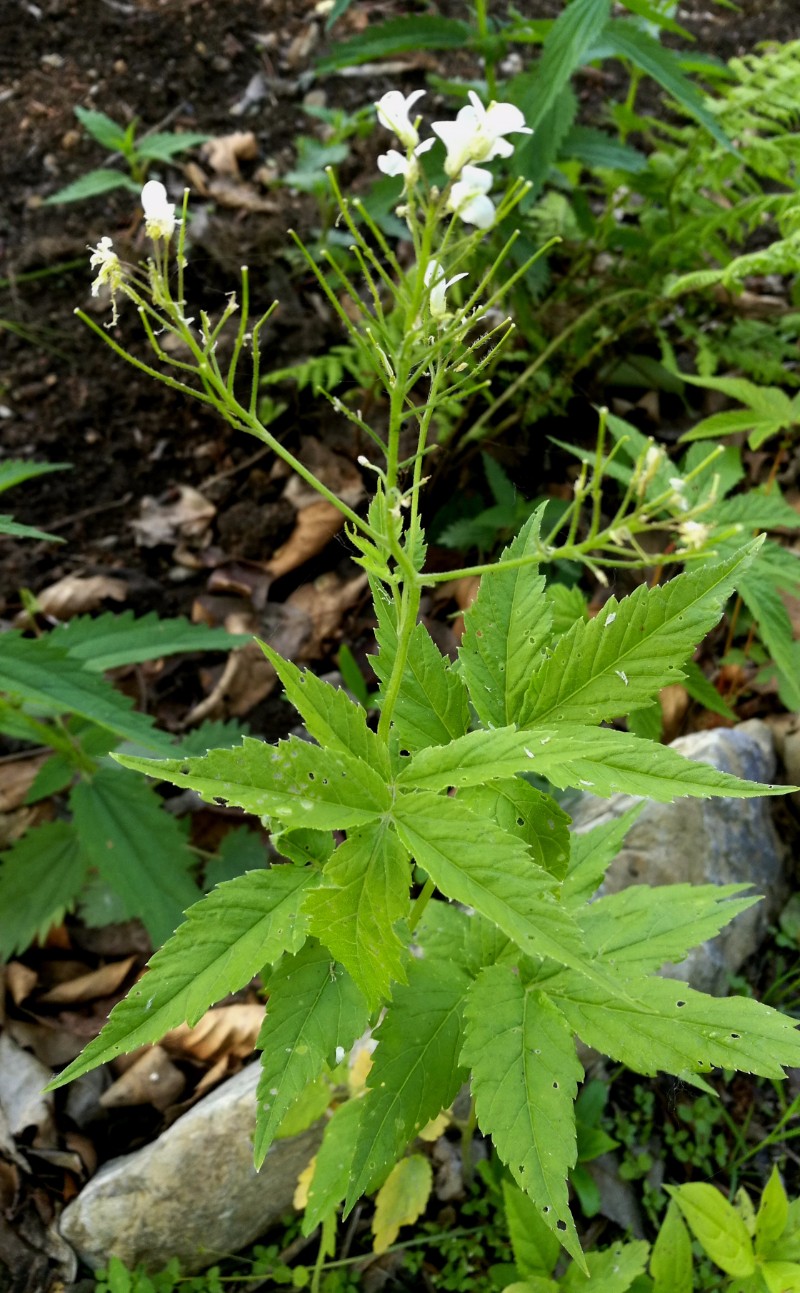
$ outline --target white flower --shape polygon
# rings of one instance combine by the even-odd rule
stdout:
[[[481,229],[488,229],[494,221],[495,209],[491,200],[487,195],[492,183],[492,175],[488,170],[465,164],[461,173],[461,179],[452,185],[447,202],[447,209],[456,213],[466,223],[474,225]]]
[[[98,243],[96,248],[88,247],[93,254],[90,258],[90,269],[98,269],[92,284],[91,293],[93,297],[98,297],[101,286],[108,285],[111,294],[113,314],[111,324],[116,324],[118,316],[116,294],[123,284],[123,272],[117,255],[113,250],[113,245],[111,237],[105,236]]]
[[[419,177],[419,168],[416,158],[431,148],[436,140],[430,139],[419,143],[407,157],[395,149],[391,149],[378,157],[377,164],[380,171],[389,176],[403,175],[405,188],[413,187]]]
[[[451,177],[457,176],[468,163],[486,161],[498,156],[507,157],[513,153],[513,145],[503,137],[511,133],[534,133],[525,124],[523,113],[513,104],[492,102],[486,109],[474,91],[469,91],[471,103],[460,110],[454,122],[434,122],[431,127],[445,145],[447,152],[444,170]]]
[[[461,273],[449,279],[445,279],[445,272],[438,260],[432,259],[429,263],[424,274],[424,282],[430,289],[429,306],[432,317],[437,320],[442,320],[447,316],[446,292],[449,287],[461,279],[467,277],[467,273]]]
[[[695,521],[687,520],[679,523],[678,530],[681,541],[687,549],[701,549],[711,533],[711,527]]]
[[[380,123],[395,134],[403,145],[408,149],[416,148],[419,142],[419,136],[415,126],[410,119],[409,113],[413,104],[425,94],[424,90],[416,91],[406,97],[400,91],[392,90],[383,95],[375,105]]]
[[[174,231],[176,221],[174,204],[168,202],[166,189],[160,181],[151,180],[144,185],[141,195],[141,201],[144,212],[147,236],[154,240],[169,239]]]

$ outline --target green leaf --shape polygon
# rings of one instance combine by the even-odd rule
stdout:
[[[19,459],[8,459],[0,464],[0,493],[18,484],[45,474],[55,471],[72,469],[72,464],[64,463],[40,463]]]
[[[297,952],[305,940],[306,923],[300,912],[306,890],[319,879],[312,871],[284,865],[250,873],[221,885],[188,910],[185,922],[149,962],[149,970],[124,1000],[115,1006],[102,1032],[52,1084],[58,1087],[87,1071],[137,1047],[160,1040],[165,1033],[185,1021],[192,1027],[212,1004],[245,986],[265,965],[276,961],[283,952]]]
[[[789,1216],[789,1202],[776,1166],[774,1166],[764,1189],[756,1218],[756,1252],[759,1257],[782,1257],[782,1253],[775,1251],[775,1247],[786,1229]]]
[[[104,147],[111,151],[123,151],[127,138],[127,130],[101,111],[86,109],[80,106],[75,106],[74,112],[80,123],[91,136]]]
[[[533,863],[523,842],[477,816],[456,799],[420,793],[400,800],[394,812],[399,836],[439,888],[449,898],[473,908],[492,921],[524,951],[535,957],[548,957],[592,976],[595,972],[582,954],[581,937],[573,920],[552,896],[553,878]]]
[[[567,870],[570,852],[569,816],[558,805],[552,797],[536,789],[521,777],[515,777],[510,780],[466,788],[458,793],[462,802],[480,816],[490,819],[507,832],[518,837],[527,845],[534,861],[558,880],[563,880]]]
[[[36,776],[25,797],[25,804],[32,804],[56,794],[69,786],[77,774],[77,768],[72,759],[61,753],[56,753],[46,760],[38,770]]]
[[[544,1220],[537,1205],[526,1193],[507,1180],[503,1180],[502,1187],[505,1214],[515,1262],[521,1274],[525,1276],[550,1276],[561,1252],[560,1240]]]
[[[683,685],[690,698],[708,710],[735,723],[736,717],[735,712],[722,697],[713,684],[705,675],[697,663],[690,659],[683,664],[682,669],[685,676]]]
[[[574,1101],[584,1071],[577,1058],[571,1029],[558,1009],[541,992],[523,986],[513,967],[491,966],[482,971],[470,990],[465,1015],[466,1029],[461,1061],[472,1069],[472,1090],[480,1129],[492,1138],[495,1148],[521,1188],[533,1198],[541,1216],[575,1260],[582,1264],[583,1255],[569,1208],[567,1174],[577,1158]]]
[[[306,906],[311,931],[348,970],[373,1009],[390,994],[392,981],[406,982],[406,946],[395,930],[396,922],[408,915],[411,875],[407,851],[385,822],[376,822],[359,830],[351,831],[326,865],[321,886],[308,894]]]
[[[376,24],[357,36],[334,46],[331,53],[317,62],[317,72],[325,72],[407,52],[425,49],[437,50],[470,48],[475,41],[472,27],[461,21],[430,15],[418,14],[414,16],[403,17]]]
[[[786,424],[784,420],[773,416],[760,417],[750,409],[736,409],[716,413],[698,422],[679,438],[681,444],[696,442],[708,439],[717,439],[722,436],[743,432],[755,436],[759,444],[782,430]]]
[[[44,205],[63,204],[80,201],[122,188],[139,194],[141,186],[136,184],[126,175],[114,170],[100,168],[89,172],[83,176],[52,194],[44,200]]]
[[[750,886],[746,884],[716,885],[672,884],[668,886],[633,885],[616,893],[603,896],[586,907],[580,918],[586,941],[586,949],[592,954],[609,958],[621,974],[645,974],[659,969],[667,962],[676,963],[682,961],[690,949],[711,938],[739,914],[761,900],[759,896],[737,897]]]
[[[536,562],[504,570],[504,562],[535,557],[539,551],[539,532],[544,508],[539,508],[523,526],[516,538],[503,552],[495,568],[482,578],[477,597],[465,616],[465,630],[459,653],[463,674],[475,709],[486,727],[501,727],[518,721],[520,708],[530,675],[541,663],[543,647],[550,630],[550,607],[544,592],[545,582]]]
[[[544,40],[541,57],[535,69],[528,92],[524,97],[517,96],[516,101],[525,114],[527,125],[536,128],[556,97],[569,82],[573,72],[583,64],[590,49],[607,24],[610,10],[610,0],[573,0],[552,25]]]
[[[717,1188],[704,1183],[690,1183],[679,1187],[664,1187],[677,1205],[694,1236],[714,1263],[729,1275],[741,1278],[754,1274],[756,1267],[753,1246],[742,1218]]]
[[[643,1240],[626,1243],[618,1243],[607,1249],[587,1253],[585,1259],[588,1272],[588,1284],[577,1265],[570,1266],[560,1285],[561,1293],[581,1293],[587,1287],[600,1293],[625,1293],[635,1286],[635,1282],[645,1270],[649,1249],[648,1243]]]
[[[467,1076],[458,1061],[462,1038],[462,1013],[468,979],[450,967],[422,960],[411,962],[408,985],[397,987],[392,1005],[376,1034],[378,1042],[363,1104],[347,1195],[348,1211],[359,1197],[380,1184],[409,1141],[432,1119],[451,1104]]]
[[[527,748],[538,733],[517,730],[512,726],[491,729],[476,729],[453,741],[445,747],[430,747],[401,762],[401,770],[396,779],[398,786],[404,789],[443,790],[453,787],[481,786],[488,781],[508,778],[516,773],[531,770],[531,760],[536,756]]]
[[[0,959],[7,960],[26,949],[35,938],[44,938],[52,925],[60,923],[66,911],[71,909],[84,883],[88,862],[73,825],[63,822],[52,822],[30,829],[7,850],[0,854]]]
[[[345,1198],[352,1173],[352,1163],[364,1100],[353,1098],[341,1105],[335,1110],[325,1130],[322,1142],[316,1157],[314,1172],[309,1189],[308,1200],[302,1221],[301,1234],[309,1236],[336,1208]]]
[[[212,136],[197,132],[187,132],[179,134],[172,132],[163,132],[150,135],[137,141],[136,150],[139,158],[143,159],[167,161],[180,152],[193,148],[208,141]]]
[[[401,691],[398,695],[392,719],[394,728],[402,745],[413,751],[446,744],[465,733],[469,725],[469,710],[466,690],[462,679],[453,672],[423,625],[418,624],[412,634]],[[388,682],[397,649],[397,630],[386,604],[376,599],[378,622],[376,637],[380,650],[378,655],[369,657],[374,671],[384,688]]]
[[[761,1263],[759,1268],[763,1279],[769,1293],[800,1293],[800,1263],[776,1260]]]
[[[623,715],[648,703],[662,687],[681,679],[681,666],[704,635],[713,627],[734,586],[754,559],[762,541],[754,540],[728,559],[698,566],[653,589],[642,585],[620,602],[612,596],[595,619],[577,623],[561,638],[530,680],[517,719],[521,727],[550,722],[594,723]]]
[[[649,1267],[654,1282],[653,1293],[693,1293],[693,1257],[690,1237],[676,1203],[671,1200],[652,1250]]]
[[[178,653],[217,650],[231,650],[251,640],[250,635],[230,634],[225,630],[192,623],[184,618],[160,619],[155,612],[138,618],[129,610],[118,614],[109,612],[97,617],[81,616],[53,630],[47,639],[54,647],[81,662],[87,671],[97,673],[122,666],[160,658]]]
[[[570,860],[567,875],[562,886],[562,901],[569,906],[583,907],[594,894],[602,882],[608,868],[619,852],[627,833],[643,811],[644,804],[636,804],[622,814],[587,831],[572,833]]]
[[[209,889],[221,883],[237,878],[247,872],[267,867],[268,857],[264,839],[256,832],[244,825],[229,831],[223,838],[218,848],[217,855],[206,864],[204,871],[204,888]]]
[[[0,688],[35,707],[43,706],[45,713],[59,714],[72,712],[148,749],[163,752],[170,748],[170,737],[155,730],[151,717],[133,712],[131,701],[119,693],[103,678],[89,674],[82,662],[70,659],[66,653],[53,646],[48,637],[34,639],[24,638],[18,631],[8,631],[0,639]]]
[[[37,528],[21,524],[14,521],[10,514],[0,514],[0,535],[4,535],[19,538],[27,538],[50,542],[60,543],[65,541],[58,536],[52,535]]]
[[[705,105],[704,95],[680,68],[680,54],[663,46],[633,21],[615,18],[608,22],[591,54],[595,58],[619,57],[629,60],[633,65],[652,78],[677,101],[687,114],[695,118],[728,153],[736,153],[725,132]]]
[[[716,999],[695,991],[680,982],[655,977],[627,980],[618,985],[625,993],[612,998],[574,972],[566,970],[547,982],[547,990],[583,1041],[640,1073],[651,1075],[660,1070],[680,1075],[682,1071],[702,1072],[718,1066],[780,1079],[783,1075],[782,1065],[796,1065],[800,1059],[800,1039],[793,1021],[750,998]]]
[[[596,796],[607,797],[619,792],[646,797],[662,802],[672,802],[676,797],[687,796],[708,798],[712,796],[749,797],[787,793],[790,787],[746,781],[718,770],[704,763],[688,759],[669,747],[659,746],[626,733],[607,728],[582,727],[566,723],[556,728],[528,733],[534,758],[531,769],[562,789],[573,786],[589,790]]]
[[[205,801],[226,803],[256,814],[277,817],[283,825],[294,825],[294,818],[304,826],[322,830],[347,829],[370,822],[391,808],[391,795],[381,776],[363,761],[322,749],[294,736],[273,746],[252,738],[245,738],[240,746],[230,750],[215,750],[200,758],[156,760],[117,756],[120,763],[150,776],[194,789]]]
[[[552,635],[556,638],[567,632],[576,621],[583,621],[588,618],[586,598],[578,586],[569,587],[560,583],[550,583],[546,589],[546,597],[551,609],[552,617]]]
[[[364,761],[376,769],[388,780],[391,775],[387,748],[367,725],[367,714],[363,707],[350,699],[346,692],[322,680],[308,670],[302,670],[281,656],[263,641],[258,643],[272,665],[285,689],[286,697],[302,717],[308,732],[321,746]]]
[[[261,1053],[261,1072],[257,1093],[257,1113],[254,1148],[256,1170],[260,1168],[285,1115],[309,1085],[316,1081],[326,1065],[335,1067],[337,1047],[347,1051],[368,1026],[369,1014],[365,1000],[346,970],[332,961],[327,950],[310,940],[295,956],[284,956],[269,979],[267,1013],[256,1044]]]
[[[432,1189],[433,1175],[430,1161],[421,1154],[414,1154],[399,1161],[392,1170],[376,1196],[372,1230],[374,1237],[374,1253],[385,1253],[397,1238],[400,1228],[417,1220],[426,1207]]]
[[[474,979],[484,966],[492,964],[509,951],[516,954],[515,945],[491,922],[482,917],[473,909],[435,899],[426,906],[415,932],[415,941],[431,959],[444,963],[451,962]]]
[[[121,897],[129,913],[142,919],[155,946],[163,943],[173,932],[184,910],[198,898],[197,888],[186,872],[194,859],[177,820],[164,810],[162,801],[147,783],[112,768],[100,768],[89,781],[81,781],[72,790],[70,800],[74,823],[87,858],[103,878]]]
[[[573,126],[562,143],[560,152],[562,157],[575,159],[591,170],[602,169],[620,170],[629,174],[640,174],[648,169],[647,157],[640,150],[621,142],[604,131],[586,126]]]
[[[762,576],[757,569],[739,582],[739,592],[746,606],[753,616],[760,636],[767,648],[779,674],[779,684],[780,698],[790,711],[800,709],[800,679],[797,668],[797,657],[792,624],[785,605],[774,585]]]
[[[717,502],[711,514],[715,525],[722,526],[737,524],[754,529],[773,529],[777,528],[794,529],[800,528],[800,515],[784,498],[779,489],[775,488],[768,494],[765,488],[759,487]]]

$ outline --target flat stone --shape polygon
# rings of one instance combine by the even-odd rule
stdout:
[[[176,1256],[189,1274],[197,1271],[257,1240],[265,1230],[291,1208],[297,1178],[318,1147],[322,1129],[320,1123],[295,1137],[274,1142],[259,1174],[254,1170],[252,1142],[256,1108],[255,1093],[261,1066],[253,1063],[196,1104],[149,1146],[106,1163],[62,1214],[59,1231],[92,1270],[105,1265],[113,1254],[132,1268],[139,1262],[150,1272],[159,1270]]]
[[[601,893],[614,893],[632,884],[665,885],[675,883],[714,884],[749,883],[764,899],[729,923],[716,938],[692,950],[680,965],[665,967],[664,973],[690,983],[694,988],[717,995],[727,992],[730,978],[757,949],[787,896],[784,869],[786,849],[782,846],[773,823],[770,797],[748,799],[714,798],[708,800],[683,798],[669,805],[647,801],[641,815],[629,831],[623,848],[609,869]],[[775,776],[776,756],[772,732],[766,724],[753,719],[734,728],[719,728],[676,739],[670,747],[686,756],[742,778],[769,783]],[[586,794],[572,809],[573,829],[582,832],[619,816],[640,800],[632,796],[617,795],[605,801]]]

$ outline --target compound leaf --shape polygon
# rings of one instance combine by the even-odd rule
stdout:
[[[261,1053],[261,1072],[257,1093],[257,1112],[254,1147],[256,1169],[260,1168],[285,1115],[309,1085],[316,1081],[326,1065],[335,1066],[337,1048],[347,1051],[367,1027],[369,1016],[365,999],[345,969],[332,961],[327,949],[310,940],[295,956],[284,956],[269,979],[267,1013],[256,1044]]]
[[[534,863],[522,841],[472,813],[460,800],[421,793],[404,797],[394,808],[398,834],[444,895],[473,908],[494,923],[524,951],[536,957],[548,957],[590,975],[598,973],[583,956],[581,936],[572,918],[552,896],[553,878]]]
[[[587,727],[565,722],[556,728],[527,732],[534,760],[529,769],[545,777],[560,789],[571,786],[589,790],[596,796],[607,797],[620,792],[668,803],[681,796],[708,798],[712,796],[749,797],[788,793],[791,787],[746,781],[718,770],[707,764],[686,758],[675,750],[614,729]]]
[[[661,1070],[672,1073],[707,1071],[717,1066],[774,1078],[784,1077],[782,1065],[795,1066],[800,1062],[800,1037],[794,1021],[752,999],[739,997],[719,999],[706,996],[677,981],[653,977],[626,981],[620,986],[625,990],[613,998],[571,971],[563,971],[548,982],[547,989],[583,1041],[638,1072],[649,1075]]]
[[[388,779],[390,772],[387,748],[367,725],[367,715],[363,707],[351,700],[345,691],[324,681],[308,670],[302,670],[281,656],[264,642],[258,642],[284,686],[287,698],[303,718],[307,731],[321,746],[365,761],[380,771]]]
[[[155,731],[152,718],[133,711],[131,701],[117,691],[104,679],[90,673],[83,662],[69,657],[66,652],[54,646],[49,636],[36,639],[25,638],[17,631],[12,630],[3,634],[0,643],[0,689],[49,714],[73,713],[143,747],[162,753],[170,749],[171,741],[167,734]]]
[[[309,892],[306,902],[310,930],[346,968],[373,1008],[389,995],[392,981],[405,982],[406,947],[395,930],[395,923],[408,914],[411,874],[407,851],[385,822],[375,822],[365,827],[351,831],[326,865],[321,886]]]
[[[217,887],[187,911],[185,922],[149,962],[149,971],[114,1009],[102,1031],[53,1083],[56,1087],[123,1053],[159,1040],[166,1032],[184,1022],[193,1027],[210,1005],[247,984],[265,965],[276,961],[283,952],[297,952],[305,939],[306,925],[301,910],[305,890],[319,879],[312,871],[284,865],[249,873]]]
[[[193,623],[185,618],[161,619],[155,612],[136,618],[131,610],[118,613],[108,612],[97,617],[80,616],[51,631],[47,641],[74,659],[80,660],[87,672],[98,673],[125,665],[151,660],[178,653],[217,650],[230,650],[251,640],[248,635],[230,634],[226,630]]]
[[[277,817],[284,826],[298,825],[324,830],[351,828],[375,819],[391,807],[391,796],[381,776],[362,760],[325,750],[293,736],[273,746],[247,736],[235,749],[210,751],[206,756],[186,759],[151,760],[118,755],[119,763],[156,778],[194,789],[204,800],[238,806],[252,813]]]
[[[587,906],[579,917],[588,951],[611,961],[621,974],[646,974],[659,969],[667,962],[681,962],[691,948],[713,937],[736,916],[760,900],[760,896],[736,897],[751,886],[746,884],[716,885],[671,884],[666,886],[633,885],[619,892],[603,896]]]
[[[594,723],[621,716],[647,704],[662,687],[682,679],[681,667],[696,645],[719,618],[720,611],[738,579],[756,555],[762,541],[758,538],[724,561],[698,566],[653,589],[642,585],[620,603],[612,596],[595,619],[577,622],[559,641],[531,678],[516,720],[523,727],[557,722]]]
[[[574,1100],[584,1071],[576,1055],[572,1031],[564,1016],[540,991],[523,985],[513,967],[491,966],[483,970],[470,990],[465,1013],[466,1029],[461,1061],[472,1069],[472,1089],[481,1131],[492,1136],[496,1150],[522,1189],[534,1199],[542,1218],[574,1258],[582,1263],[582,1252],[569,1207],[567,1174],[577,1158]]]
[[[469,787],[460,792],[460,797],[467,806],[480,815],[493,821],[504,830],[521,838],[528,847],[535,862],[560,881],[564,878],[569,863],[570,849],[569,816],[550,796],[532,786],[520,776],[482,786]]]
[[[164,811],[163,804],[148,783],[113,768],[100,768],[89,781],[79,781],[71,792],[70,801],[74,823],[87,859],[105,881],[121,898],[127,912],[142,919],[154,945],[158,946],[172,934],[184,910],[197,899],[199,891],[187,872],[194,859],[177,819]]]
[[[469,980],[451,966],[423,960],[411,962],[408,984],[397,988],[392,1004],[376,1035],[378,1041],[360,1119],[347,1197],[348,1210],[364,1192],[380,1184],[410,1139],[452,1102],[467,1075],[458,1062],[462,1039],[462,1010]]]
[[[403,746],[415,752],[430,746],[446,745],[466,732],[469,725],[469,710],[466,690],[462,679],[454,673],[423,625],[418,624],[412,632],[401,691],[398,695],[393,713],[393,726]],[[378,617],[376,640],[380,648],[378,655],[369,657],[374,671],[384,688],[388,682],[397,648],[397,628],[385,599],[376,596],[375,604]]]
[[[530,675],[541,664],[543,647],[548,638],[552,615],[550,604],[545,595],[545,580],[534,559],[539,551],[539,534],[544,507],[540,507],[525,523],[514,540],[503,552],[495,568],[482,578],[477,597],[464,617],[465,629],[459,653],[464,678],[477,713],[486,727],[501,727],[518,721],[520,708]],[[529,564],[503,568],[506,562],[527,560]]]
[[[0,856],[0,959],[7,960],[26,949],[36,937],[44,938],[52,925],[59,923],[82,889],[88,867],[88,859],[82,849],[74,825],[64,822],[51,822],[29,830]]]

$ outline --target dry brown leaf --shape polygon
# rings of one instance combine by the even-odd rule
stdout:
[[[33,1022],[26,1020],[10,1019],[6,1025],[6,1030],[24,1049],[32,1051],[41,1062],[52,1069],[63,1067],[77,1057],[84,1048],[90,1037],[70,1030],[65,1025],[63,1020],[44,1019]],[[99,1025],[93,1029],[93,1036],[99,1031]]]
[[[462,612],[468,610],[477,596],[480,585],[480,576],[465,576],[452,582],[447,585],[452,597]],[[452,625],[455,642],[460,642],[464,629],[464,619],[462,614],[455,618]]]
[[[38,980],[37,972],[18,961],[11,961],[5,969],[5,981],[6,987],[14,1003],[18,1005],[28,997],[35,987]]]
[[[51,756],[49,752],[29,757],[21,756],[2,762],[2,776],[0,780],[0,812],[9,812],[23,804],[28,791],[33,783],[40,768]]]
[[[256,1003],[237,1003],[210,1009],[193,1028],[185,1023],[170,1031],[162,1038],[162,1045],[173,1054],[185,1055],[204,1062],[215,1062],[224,1056],[233,1056],[240,1059],[246,1058],[252,1053],[264,1016],[264,1006]]]
[[[296,526],[286,543],[279,548],[264,568],[276,578],[292,571],[320,552],[342,527],[344,517],[334,505],[323,499],[312,503],[302,509],[298,514]]]
[[[231,1061],[229,1056],[225,1055],[219,1060],[203,1075],[193,1093],[192,1101],[186,1102],[186,1108],[191,1103],[195,1102],[226,1077],[231,1069]]]
[[[37,804],[29,807],[21,806],[8,812],[0,811],[0,850],[9,847],[36,823],[48,815],[42,811],[42,805]]]
[[[679,735],[690,703],[688,694],[682,684],[671,684],[661,689],[658,697],[661,709],[665,743],[669,743]]]
[[[128,583],[122,578],[97,574],[92,576],[68,575],[37,594],[37,601],[44,614],[59,620],[67,620],[73,617],[97,609],[106,598],[118,602],[124,602],[128,595]]]
[[[333,571],[322,575],[312,583],[302,585],[291,593],[286,602],[287,606],[304,611],[309,618],[313,630],[310,638],[295,659],[313,659],[323,655],[325,643],[336,634],[347,611],[359,600],[368,584],[366,573],[344,583]]]
[[[209,525],[216,513],[216,507],[192,486],[180,485],[177,491],[178,497],[168,501],[161,501],[146,495],[141,501],[139,518],[131,523],[140,546],[152,547],[164,544],[172,545],[180,539],[191,539],[195,546],[202,546],[211,540]]]
[[[214,199],[220,206],[232,209],[258,213],[273,214],[280,210],[280,205],[274,198],[262,196],[251,184],[222,176],[210,179],[207,185],[208,195]]]
[[[255,134],[251,131],[238,131],[206,141],[199,151],[211,168],[219,176],[228,176],[236,179],[240,178],[239,160],[254,160],[258,155],[258,144]]]
[[[162,1111],[177,1100],[185,1089],[185,1077],[174,1064],[163,1047],[157,1045],[150,1048],[135,1061],[100,1097],[100,1105],[105,1108],[113,1108],[149,1104]]]
[[[51,1004],[74,1004],[80,1002],[86,1002],[111,995],[116,992],[130,972],[137,960],[136,956],[131,956],[122,961],[109,963],[94,970],[57,984],[39,997],[39,1002]]]
[[[315,437],[301,437],[299,457],[302,461],[325,486],[352,508],[357,507],[365,493],[363,478],[357,467],[351,460],[335,452]],[[299,511],[319,501],[319,494],[299,476],[293,474],[289,479],[282,495]]]
[[[275,672],[256,642],[247,644],[230,655],[217,682],[205,699],[193,707],[185,719],[184,726],[193,726],[208,718],[218,719],[233,716],[242,717],[274,690],[278,679]]]

